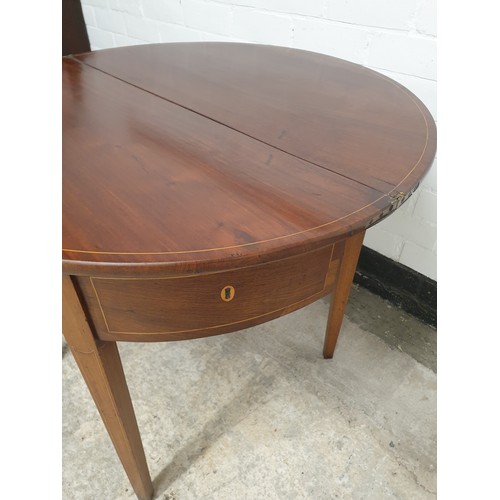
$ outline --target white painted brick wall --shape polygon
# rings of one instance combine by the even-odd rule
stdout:
[[[414,26],[417,31],[421,33],[430,35],[435,36],[437,35],[437,19],[436,15],[437,5],[437,0],[423,0],[417,9],[416,14],[414,18],[415,22]]]
[[[125,20],[126,32],[129,36],[148,42],[157,43],[161,41],[159,33],[159,25],[156,21],[145,18],[141,18],[128,14],[122,14]]]
[[[378,68],[411,75],[417,75],[422,78],[436,80],[436,39],[420,35],[408,36],[402,37],[399,32],[380,32],[374,34],[370,44],[367,64],[374,68]]]
[[[233,7],[229,5],[201,0],[182,0],[182,7],[184,11],[185,24],[189,27],[200,30],[218,34],[226,35],[230,34],[232,27],[232,21]]]
[[[314,18],[296,18],[294,21],[294,35],[293,46],[300,48],[323,53],[355,62],[361,64],[365,62],[369,43],[370,32],[366,29],[360,29],[351,25],[339,23],[333,23],[326,20]]]
[[[290,14],[298,14],[306,16],[321,17],[324,10],[324,0],[254,0],[251,2],[247,2],[252,6],[261,9]]]
[[[169,2],[154,0],[142,0],[142,11],[145,17],[153,20],[170,23],[184,24],[184,11],[182,3],[177,1]]]
[[[174,24],[161,24],[159,27],[160,37],[162,42],[179,42],[200,41],[202,40],[200,31],[180,25]]]
[[[382,73],[404,85],[419,97],[437,120],[436,85],[436,0],[81,0],[92,50],[143,43],[210,40],[254,42],[301,48],[339,57],[364,65]],[[400,210],[384,221],[367,231],[365,242],[367,246],[436,280],[436,223],[437,179],[435,162],[418,190]]]
[[[112,10],[129,13],[129,14],[138,16],[142,16],[142,5],[144,4],[135,0],[109,0],[109,5]]]
[[[326,1],[325,17],[326,18],[354,25],[358,25],[403,30],[408,30],[412,18],[416,7],[416,0],[346,0],[332,1]]]
[[[248,41],[277,45],[289,45],[292,35],[293,27],[291,17],[265,11],[261,11],[256,9],[243,7],[236,7],[234,10],[233,34],[237,34],[238,37]]]
[[[82,0],[82,5],[85,4],[91,6],[97,6],[105,8],[109,6],[109,4],[108,0],[86,0],[83,2]]]
[[[115,33],[126,35],[127,31],[125,25],[125,16],[123,16],[121,12],[117,12],[107,8],[105,9],[97,7],[93,9],[97,27],[103,30]]]

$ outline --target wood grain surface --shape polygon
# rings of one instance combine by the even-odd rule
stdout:
[[[406,89],[382,75],[346,61],[301,50],[248,44],[218,43],[174,43],[110,49],[63,59],[63,261],[65,273],[98,276],[165,276],[221,270],[266,262],[320,248],[372,225],[395,209],[413,192],[435,156],[436,136],[434,121],[424,105]]]
[[[435,157],[436,141],[435,123],[424,105],[406,89],[386,77],[352,63],[297,49],[230,43],[177,43],[118,48],[63,59],[63,330],[134,489],[140,500],[152,498],[152,485],[120,359],[115,341],[167,341],[209,336],[249,327],[289,313],[333,291],[323,355],[332,358],[365,230],[398,208],[413,192]]]
[[[149,500],[154,492],[142,443],[116,342],[101,342],[95,338],[88,321],[87,315],[82,308],[79,295],[70,276],[62,275],[63,306],[62,310],[64,335],[92,396],[127,475],[139,500]]]
[[[306,305],[332,291],[340,261],[341,254],[329,246],[311,252],[263,264],[213,273],[157,278],[127,278],[79,277],[77,282],[84,295],[87,308],[99,338],[103,340],[147,341],[165,341],[198,338],[243,329],[283,315]],[[233,290],[228,295],[229,300],[223,300],[224,292],[228,288]]]

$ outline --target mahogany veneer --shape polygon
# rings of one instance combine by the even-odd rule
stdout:
[[[86,381],[138,498],[150,499],[152,485],[115,341],[168,341],[194,338],[240,330],[288,313],[332,293],[323,355],[332,358],[365,230],[395,210],[410,196],[432,163],[436,147],[436,129],[432,117],[421,101],[404,87],[382,75],[346,61],[301,50],[250,44],[218,43],[177,43],[118,48],[63,59],[63,326],[65,336]]]

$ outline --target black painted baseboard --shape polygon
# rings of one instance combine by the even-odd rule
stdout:
[[[363,245],[354,279],[354,282],[387,300],[430,325],[437,326],[437,282],[419,273],[408,267],[394,261]]]

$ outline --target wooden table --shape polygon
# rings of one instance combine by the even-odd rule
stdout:
[[[434,120],[420,100],[402,86],[380,74],[345,61],[310,52],[271,46],[225,43],[175,43],[118,48],[63,58],[63,331],[138,498],[149,499],[152,495],[152,485],[116,342],[121,341],[167,341],[189,339],[235,331],[277,318],[332,293],[323,353],[326,359],[333,355],[365,230],[398,208],[416,188],[435,156],[436,134]]]

